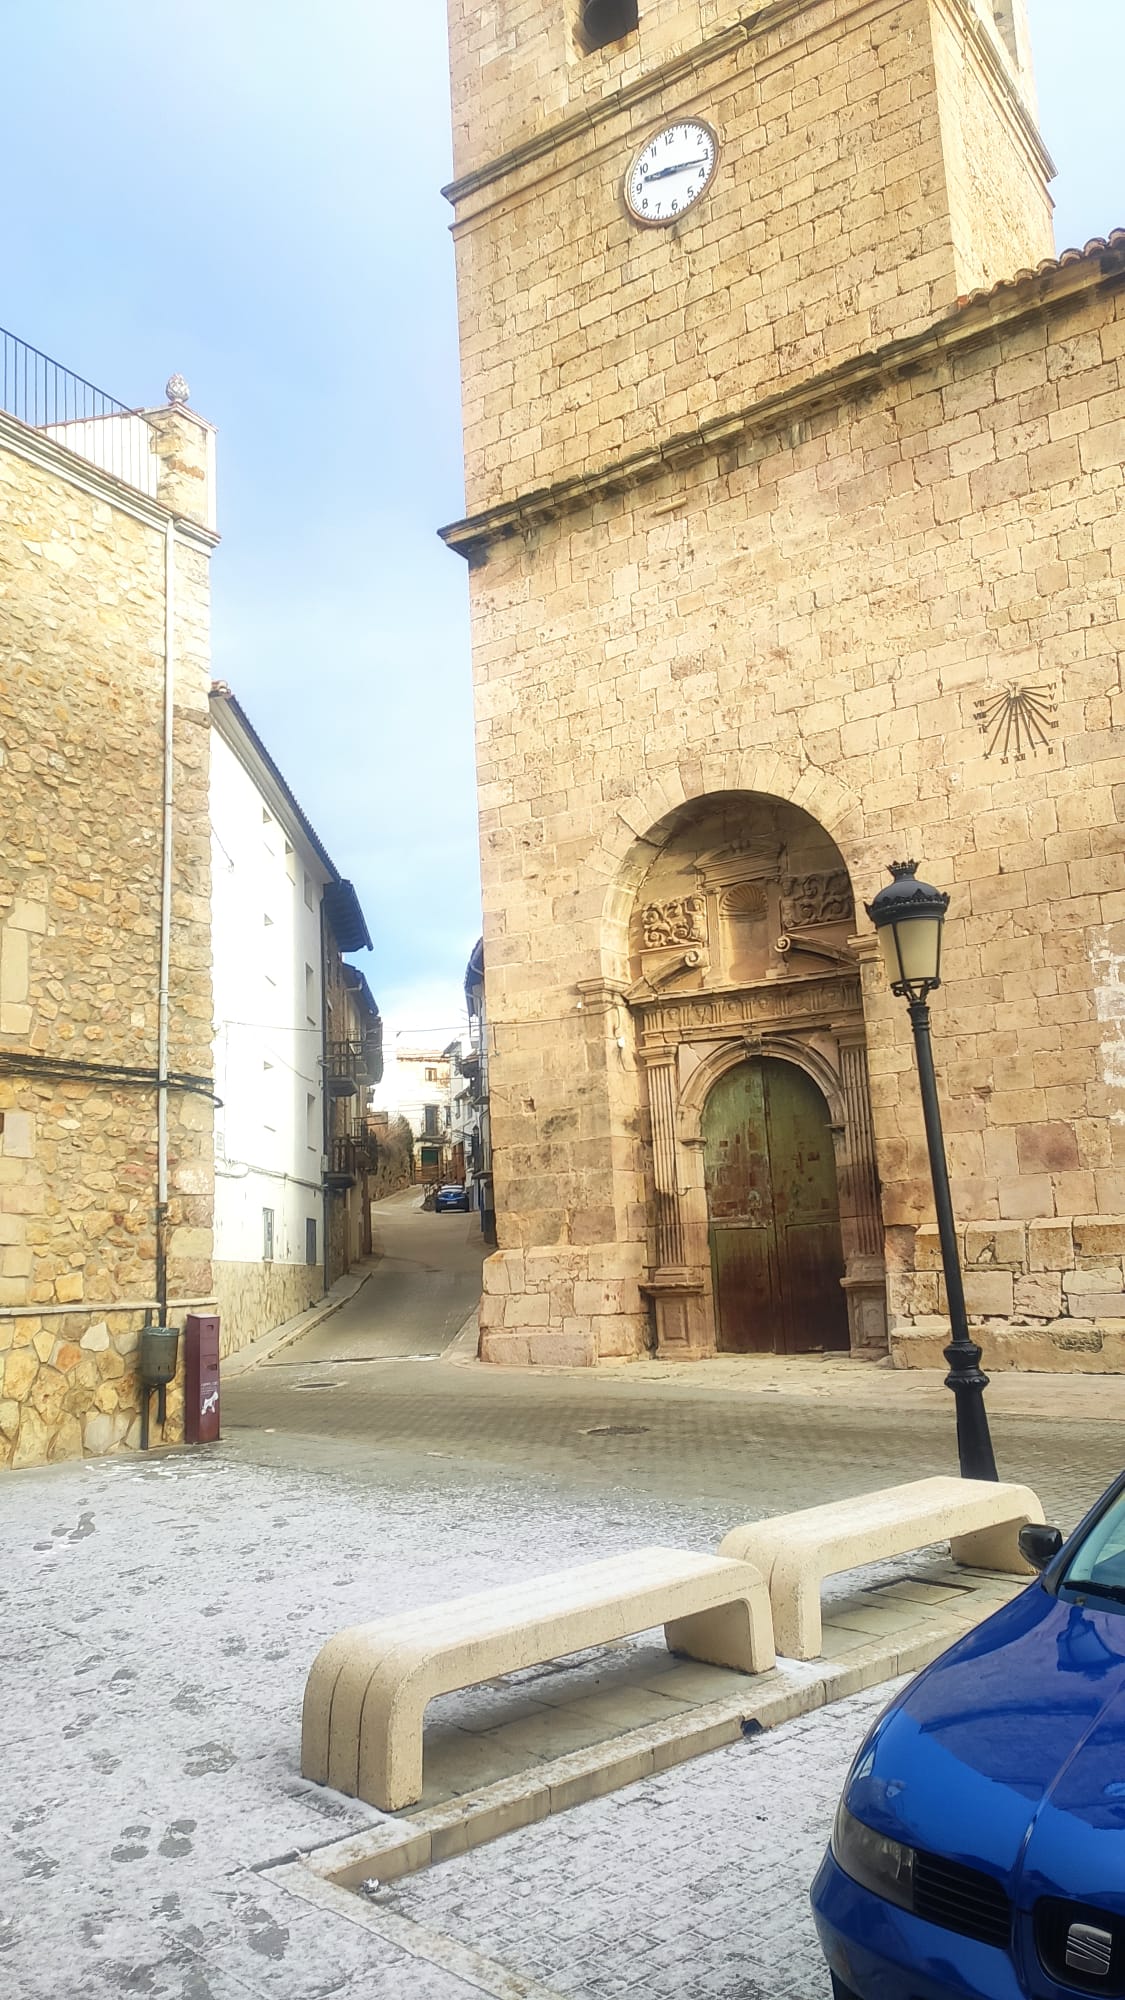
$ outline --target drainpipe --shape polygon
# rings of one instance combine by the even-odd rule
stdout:
[[[324,1288],[326,1295],[331,1285],[330,1250],[330,1196],[326,1176],[331,1169],[331,1102],[328,1089],[328,946],[322,886],[319,908],[321,973],[321,1061],[320,1065],[322,1100],[322,1142],[323,1156],[328,1162],[328,1167],[322,1171],[322,1221]]]
[[[158,998],[157,1111],[156,1297],[159,1303],[159,1324],[167,1324],[168,1288],[168,1080],[170,990],[170,951],[173,872],[174,708],[175,530],[170,518],[165,529],[165,612],[162,812],[162,860]]]
[[[165,604],[162,793],[162,845],[158,988],[157,1088],[157,1181],[155,1215],[155,1266],[156,1324],[168,1325],[168,1256],[167,1233],[168,1193],[168,1092],[170,953],[173,862],[175,536],[171,518],[165,523]],[[150,1384],[141,1380],[141,1450],[149,1448]],[[158,1390],[158,1422],[164,1423],[167,1386],[162,1382]],[[151,1313],[145,1310],[144,1326],[151,1325]]]

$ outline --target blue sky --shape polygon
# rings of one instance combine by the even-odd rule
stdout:
[[[435,536],[461,509],[459,394],[449,211],[438,190],[450,175],[444,9],[440,0],[301,0],[199,0],[179,9],[150,0],[19,0],[4,10],[6,202],[0,322],[127,403],[159,402],[170,371],[187,375],[195,408],[218,425],[221,549],[214,563],[214,673],[230,681],[343,872],[356,881],[377,947],[364,964],[392,1028],[445,1029],[457,1020],[464,965],[479,928],[465,572]],[[1125,223],[1125,125],[1119,110],[1125,31],[1123,0],[1031,0],[1044,135],[1056,159],[1059,248]]]

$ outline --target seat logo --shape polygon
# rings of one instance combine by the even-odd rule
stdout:
[[[1111,1933],[1085,1923],[1073,1923],[1068,1932],[1065,1958],[1068,1969],[1100,1978],[1109,1978],[1113,1953],[1113,1938]]]

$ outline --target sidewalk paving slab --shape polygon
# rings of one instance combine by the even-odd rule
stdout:
[[[223,1443],[201,1451],[94,1461],[11,1473],[4,1489],[6,1560],[0,1574],[0,1672],[4,1686],[0,1860],[0,1978],[23,2000],[286,2000],[457,2000],[535,1979],[554,1992],[612,1992],[583,1984],[583,1965],[600,1978],[601,1954],[554,1943],[550,1965],[524,1959],[522,1918],[511,1918],[507,1944],[423,1918],[375,1931],[294,1897],[267,1873],[351,1836],[399,1823],[299,1778],[300,1695],[317,1646],[345,1623],[554,1568],[570,1554],[613,1554],[660,1539],[709,1549],[729,1522],[729,1507],[522,1481],[478,1465],[471,1473],[388,1458],[327,1466],[256,1464]],[[660,1738],[649,1738],[623,1799],[659,1783],[686,1813],[713,1758],[671,1769],[683,1749],[679,1709]],[[555,1878],[549,1867],[526,1904],[529,1928],[551,1939],[555,1911],[581,1933],[576,1878]],[[590,1813],[588,1752],[576,1752],[537,1787],[570,1805],[543,1824],[580,1822]],[[601,1927],[636,1896],[631,1872],[605,1862],[590,1921]],[[660,1875],[674,1812],[666,1805],[645,1811],[652,1874]],[[517,1849],[532,1836],[525,1780],[516,1776],[505,1804]],[[699,1967],[710,1966],[708,1872],[699,1878]],[[872,1657],[887,1671],[887,1641],[842,1664],[859,1685]],[[460,1802],[450,1799],[444,1853],[454,1851]],[[488,1847],[430,1870],[479,1865]],[[818,1722],[837,1740],[838,1701]],[[503,1970],[485,1985],[473,1954]],[[775,1825],[773,1795],[752,1805]],[[457,1944],[434,1959],[430,1935]],[[664,1961],[656,1945],[646,1961],[655,1979]],[[639,1661],[643,1687],[652,1683],[651,1659]],[[581,1849],[561,1848],[571,1869]],[[790,1810],[779,1793],[779,1827]]]

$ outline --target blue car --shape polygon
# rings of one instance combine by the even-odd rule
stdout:
[[[463,1184],[446,1184],[439,1189],[435,1198],[435,1208],[438,1213],[453,1210],[470,1211],[470,1199],[468,1191]]]
[[[862,1744],[843,1791],[830,1844],[811,1891],[814,1915],[836,2000],[1070,2000],[1076,1995],[1125,1996],[1125,1475],[1121,1476],[1066,1543],[1057,1528],[1025,1527],[1020,1546],[1042,1574],[1032,1585],[919,1675],[891,1704]]]

